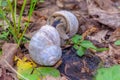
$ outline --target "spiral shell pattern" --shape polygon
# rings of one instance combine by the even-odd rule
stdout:
[[[37,63],[41,65],[50,66],[54,65],[61,57],[62,53],[60,46],[60,39],[59,34],[55,28],[49,25],[46,25],[42,27],[32,38],[29,45],[29,50],[31,58]]]
[[[77,33],[79,25],[78,20],[74,14],[68,11],[62,10],[64,11],[60,11],[53,13],[53,15],[48,18],[47,24],[50,25],[54,26],[58,31],[60,35],[61,38],[64,39],[68,39]]]

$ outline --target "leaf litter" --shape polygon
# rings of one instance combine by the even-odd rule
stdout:
[[[62,61],[57,67],[58,70],[54,69],[52,69],[56,66],[53,66],[51,71],[47,73],[51,74],[51,72],[55,70],[60,76],[61,77],[56,78],[52,76],[48,75],[43,78],[43,80],[93,80],[93,76],[94,76],[96,71],[102,62],[104,67],[109,67],[116,64],[120,64],[120,53],[119,55],[120,50],[120,46],[118,44],[118,46],[114,44],[116,40],[120,40],[120,28],[119,30],[120,24],[120,16],[119,11],[120,1],[118,0],[103,0],[105,1],[99,0],[46,0],[43,2],[41,2],[36,5],[36,8],[31,19],[30,20],[30,25],[25,35],[26,37],[30,39],[31,38],[33,34],[35,34],[37,30],[41,28],[46,22],[47,18],[54,12],[60,10],[68,10],[74,13],[77,17],[79,21],[80,26],[79,27],[78,34],[81,34],[83,38],[91,41],[96,45],[101,47],[102,45],[110,49],[108,51],[100,52],[91,52],[91,50],[88,50],[84,53],[86,53],[83,57],[79,57],[76,55],[76,51],[72,48],[72,44],[69,45],[69,47],[63,48],[63,52]],[[16,78],[21,78],[17,76],[22,76],[24,79],[24,77],[30,80],[36,80],[43,77],[41,74],[46,74],[46,73],[42,72],[40,75],[40,72],[36,70],[38,68],[42,66],[38,65],[32,61],[30,59],[27,48],[28,48],[28,43],[26,43],[22,46],[21,51],[23,52],[19,52],[19,50],[16,46],[16,44],[10,43],[6,43],[1,40],[0,41],[1,42],[0,46],[2,46],[3,44],[2,50],[2,54],[0,60],[0,79],[3,80],[13,80],[11,79],[19,80]],[[27,15],[30,3],[30,0],[27,0],[27,4],[22,19],[22,23],[24,23],[28,21],[28,17]],[[18,3],[18,9],[22,7],[21,6],[23,2],[23,0],[18,0],[17,5]],[[14,56],[16,60],[14,62],[13,60]],[[96,29],[92,29],[94,25]],[[17,56],[16,53],[21,53]],[[42,68],[43,71],[47,69],[48,68],[44,69]],[[10,65],[6,64],[9,63]],[[26,71],[27,73],[23,72]],[[58,71],[59,69],[60,73]],[[18,12],[19,14],[19,9]],[[13,67],[12,69],[10,68]],[[17,75],[15,74],[18,73]]]

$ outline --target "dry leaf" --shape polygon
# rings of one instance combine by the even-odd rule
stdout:
[[[13,58],[15,54],[17,51],[17,44],[9,43],[5,43],[2,48],[3,53],[0,59],[0,64],[1,68],[0,68],[2,71],[1,70],[2,74],[0,78],[0,80],[14,80],[12,79],[17,80],[16,75],[13,71],[15,70],[12,68],[13,62]]]
[[[87,29],[82,35],[82,39],[84,40],[84,38],[93,33],[99,30],[97,29],[99,28],[93,27],[91,27]]]
[[[22,21],[25,22],[30,22],[31,23],[35,21],[33,17],[30,18],[30,21],[28,17],[22,17]]]
[[[12,73],[7,72],[5,68],[0,68],[1,69],[1,73],[0,80],[15,80],[10,74]]]
[[[57,0],[56,3],[58,7],[66,9],[78,9],[79,7],[79,1],[77,0]]]
[[[109,11],[106,11],[97,6],[93,0],[87,0],[88,10],[89,14],[93,17],[93,19],[105,25],[107,25],[112,28],[114,29],[120,27],[120,12],[118,11],[111,11],[113,10]],[[111,9],[111,7],[108,8]],[[107,0],[103,0],[105,1]]]
[[[0,68],[0,78],[2,75],[2,68]]]
[[[105,41],[105,37],[108,31],[109,30],[102,30],[96,33],[96,34],[92,36],[88,36],[90,40],[94,40],[100,43],[104,42]]]
[[[120,39],[120,28],[117,28],[112,34],[109,38],[109,41],[112,42],[116,41],[116,40]]]
[[[15,54],[17,51],[17,44],[9,43],[5,43],[2,48],[2,53],[3,51],[2,55],[3,54],[0,59],[0,65],[4,65],[5,66],[7,64],[4,64],[4,60],[5,60],[11,65],[13,65],[13,58]]]
[[[118,10],[114,5],[114,3],[110,0],[92,0],[95,1],[97,3],[100,8],[106,11],[111,12],[117,12],[118,14]]]
[[[109,45],[109,50],[107,51],[101,52],[103,53],[95,54],[97,55],[101,58],[103,62],[105,67],[109,67],[115,64],[120,64],[120,46]]]

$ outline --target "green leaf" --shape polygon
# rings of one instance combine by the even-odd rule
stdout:
[[[0,6],[5,7],[8,5],[7,1],[2,1]]]
[[[36,71],[39,71],[43,77],[44,76],[49,75],[49,76],[58,77],[60,76],[60,72],[56,69],[51,67],[40,67],[36,69],[38,70]]]
[[[72,40],[73,43],[79,43],[79,42],[82,38],[82,36],[78,35],[74,35],[76,36],[73,36],[71,40]]]
[[[97,70],[97,75],[95,76],[95,80],[120,80],[120,73],[119,75],[120,69],[120,65],[115,65],[109,68],[101,68]]]
[[[3,19],[3,16],[0,12],[0,19]]]
[[[38,80],[40,76],[40,73],[39,72],[36,72],[35,68],[37,65],[34,62],[27,59],[27,57],[23,57],[22,59],[18,58],[17,56],[15,56],[14,61],[16,61],[16,64],[17,64],[17,71],[20,75],[18,75],[18,78],[23,80],[23,78],[25,78],[25,80]],[[22,75],[21,77],[20,75]],[[23,77],[22,76],[23,76]]]
[[[81,57],[82,56],[84,55],[86,49],[80,46],[78,50],[77,51],[77,55]]]
[[[17,71],[20,75],[18,75],[18,78],[21,80],[22,79],[23,80],[24,77],[25,79],[26,80],[40,80],[40,78],[45,77],[48,75],[51,76],[55,77],[59,77],[60,76],[60,72],[56,69],[51,67],[41,67],[35,68],[38,66],[32,61],[28,60],[28,58],[26,57],[24,57],[21,59],[16,56],[15,57],[15,61],[17,61]],[[21,78],[20,74],[21,75],[23,76]]]
[[[78,45],[74,45],[73,48],[75,48],[77,51],[79,48],[79,46]]]
[[[90,49],[88,48],[96,49],[96,48],[93,44],[93,43],[87,40],[85,40],[81,42],[80,45],[85,48]]]
[[[22,39],[21,43],[27,43],[28,41],[28,39],[24,36]]]
[[[0,36],[0,39],[3,40],[7,40],[8,39],[9,31],[7,32],[3,31]]]
[[[30,68],[26,70],[22,71],[24,72],[19,73],[24,76],[27,80],[39,80],[41,76],[40,75],[40,74],[36,69]],[[19,79],[21,79],[20,77]]]
[[[118,46],[120,45],[120,40],[118,40],[113,43]]]
[[[108,50],[108,48],[96,48],[95,50],[98,52],[102,52]]]

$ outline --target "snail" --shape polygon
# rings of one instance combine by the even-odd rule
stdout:
[[[54,13],[53,14],[53,15],[49,17],[47,21],[47,25],[44,26],[39,30],[38,31],[32,38],[29,45],[29,52],[32,59],[37,63],[41,65],[48,66],[52,66],[56,63],[57,63],[58,59],[59,61],[62,55],[62,51],[60,47],[61,46],[61,42],[68,39],[77,33],[78,27],[78,21],[74,14],[70,13],[72,12],[64,11],[59,11]]]
[[[51,66],[55,64],[61,57],[62,55],[62,51],[60,47],[60,37],[58,31],[53,27],[49,25],[46,25],[42,27],[41,28],[35,35],[34,34],[30,42],[29,47],[29,52],[32,59],[37,63],[41,65],[47,66]]]
[[[54,13],[53,14],[53,15],[48,18],[47,23],[49,25],[51,25],[55,27],[59,33],[61,38],[61,39],[65,40],[70,38],[77,33],[79,24],[78,25],[78,20],[74,14],[68,11],[62,10],[64,11],[58,11]]]

